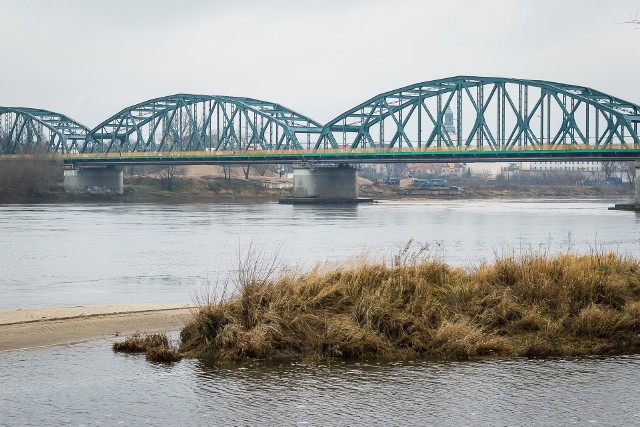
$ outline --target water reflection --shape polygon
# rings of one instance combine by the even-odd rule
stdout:
[[[310,223],[321,221],[350,220],[357,219],[360,212],[364,205],[289,205],[293,213],[292,216],[306,221]]]

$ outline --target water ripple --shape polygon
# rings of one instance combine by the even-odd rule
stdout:
[[[525,359],[454,363],[420,361],[340,363],[316,366],[293,363],[256,363],[243,366],[213,365],[197,360],[185,360],[172,366],[146,363],[143,357],[116,355],[110,351],[109,342],[101,341],[77,345],[5,352],[0,355],[1,405],[0,424],[60,424],[135,423],[197,425],[211,424],[224,425],[537,425],[577,424],[632,425],[638,422],[640,356],[600,359],[531,361]]]

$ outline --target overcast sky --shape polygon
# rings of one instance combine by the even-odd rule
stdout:
[[[621,23],[638,14],[640,0],[312,0],[225,0],[107,0],[0,0],[0,106],[21,106],[42,108],[64,113],[91,127],[127,106],[153,98],[178,93],[244,96],[274,101],[324,122],[378,93],[414,83],[458,75],[473,75],[541,79],[587,86],[640,104],[640,29]]]

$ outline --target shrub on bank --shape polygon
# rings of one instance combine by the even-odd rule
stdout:
[[[640,349],[640,268],[638,261],[613,254],[565,255],[552,257],[542,256],[506,257],[469,271],[449,266],[437,260],[419,261],[417,256],[396,257],[392,265],[364,263],[358,266],[325,271],[318,268],[298,276],[286,275],[278,278],[260,277],[259,268],[247,271],[251,264],[241,266],[246,272],[237,280],[238,292],[231,298],[205,303],[181,332],[180,352],[186,356],[233,360],[291,357],[309,360],[379,358],[414,358],[465,359],[490,356],[511,357],[540,357],[638,353]]]

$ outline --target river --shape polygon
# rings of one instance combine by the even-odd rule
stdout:
[[[392,258],[412,239],[414,248],[428,246],[428,256],[439,257],[452,264],[470,268],[503,254],[612,251],[640,258],[640,214],[607,210],[614,200],[446,200],[415,202],[387,202],[356,206],[296,206],[272,204],[77,204],[0,206],[0,308],[117,303],[192,302],[194,294],[222,286],[237,265],[238,255],[252,246],[269,259],[277,255],[290,268],[302,270],[317,263],[361,262],[363,253],[371,260]],[[138,357],[111,353],[109,339],[83,343],[0,353],[0,425],[92,425],[96,424],[211,425],[586,425],[640,425],[640,357],[536,361],[520,359],[455,363],[366,361],[315,366],[294,363],[218,366],[190,359],[171,366],[151,364]]]

